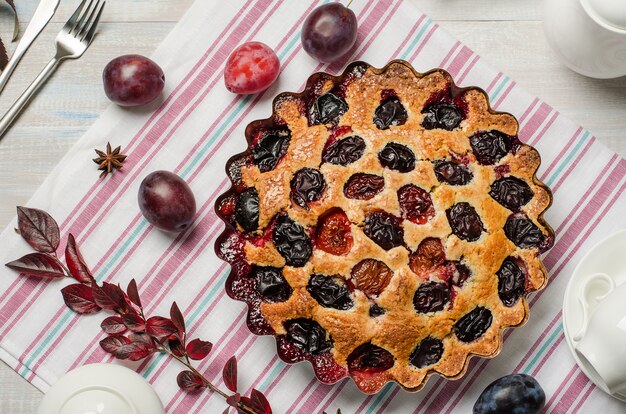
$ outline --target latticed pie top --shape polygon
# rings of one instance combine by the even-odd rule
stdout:
[[[249,303],[248,325],[254,333],[276,335],[279,357],[288,362],[310,360],[320,381],[331,383],[350,375],[361,390],[372,394],[392,379],[411,391],[420,388],[432,372],[454,379],[464,373],[469,355],[494,356],[502,345],[501,329],[525,323],[528,311],[525,295],[544,286],[547,274],[538,256],[553,244],[553,232],[540,216],[551,203],[551,193],[534,175],[541,161],[535,149],[518,141],[518,124],[512,115],[491,111],[485,93],[476,88],[459,89],[443,69],[418,75],[407,62],[393,61],[380,71],[362,62],[352,63],[339,78],[322,73],[311,76],[303,93],[278,95],[271,118],[253,122],[247,127],[248,150],[229,161],[227,170],[234,187],[217,201],[217,211],[228,226],[217,245],[218,254],[233,266],[226,288],[231,297]]]

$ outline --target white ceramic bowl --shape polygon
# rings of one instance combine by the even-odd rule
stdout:
[[[145,379],[135,372],[120,365],[110,364],[93,364],[86,365],[69,372],[56,383],[52,387],[44,397],[37,414],[165,414],[162,404],[155,392]]]
[[[562,62],[575,71],[589,77],[604,79],[626,76],[626,0],[545,0],[544,30],[549,44]]]

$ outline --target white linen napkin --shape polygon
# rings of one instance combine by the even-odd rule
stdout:
[[[320,65],[303,52],[299,38],[303,18],[322,1],[233,0],[221,3],[198,0],[152,56],[166,71],[167,83],[163,101],[151,111],[109,107],[52,172],[27,205],[48,211],[58,220],[64,241],[71,231],[98,279],[127,285],[131,278],[136,278],[148,313],[166,315],[173,300],[180,304],[191,334],[215,343],[211,356],[199,368],[219,384],[223,363],[232,355],[238,356],[242,391],[254,387],[266,393],[275,413],[334,413],[338,407],[345,413],[468,413],[483,388],[497,377],[517,371],[534,375],[546,390],[549,412],[622,413],[626,407],[594,387],[578,369],[567,348],[560,318],[563,290],[576,263],[595,242],[626,225],[626,161],[606,148],[592,135],[518,87],[513,80],[495,70],[406,1],[388,0],[352,3],[360,24],[358,45],[341,64]],[[317,383],[308,364],[288,366],[277,359],[272,337],[254,337],[246,327],[244,306],[226,297],[223,287],[229,268],[214,255],[213,244],[223,227],[213,210],[215,198],[229,186],[223,170],[227,159],[245,148],[244,128],[251,121],[269,116],[271,98],[281,91],[300,91],[310,73],[322,70],[338,73],[349,60],[362,60],[380,68],[394,57],[409,60],[419,72],[443,66],[461,86],[475,85],[487,90],[494,108],[514,114],[521,121],[520,139],[537,147],[544,160],[538,176],[554,190],[554,202],[545,219],[558,231],[556,245],[544,258],[551,275],[549,287],[532,297],[531,318],[525,327],[510,331],[500,355],[492,360],[473,360],[465,377],[455,382],[433,377],[420,393],[408,393],[391,383],[375,396],[363,396],[349,379],[332,386]],[[66,281],[43,282],[22,278],[5,267],[0,278],[0,357],[35,386],[44,391],[69,369],[91,362],[112,360],[99,348],[101,315],[79,317],[65,308],[59,291]],[[173,170],[189,182],[197,198],[199,211],[194,230],[176,238],[151,228],[137,208],[137,188],[145,175],[159,169]],[[283,65],[279,81],[263,94],[248,97],[231,95],[223,85],[222,73],[225,60],[237,45],[255,39],[274,47]],[[179,391],[174,378],[183,367],[159,355],[142,364],[133,364],[155,387],[169,413],[223,412],[225,401],[208,392],[190,396]],[[108,140],[129,154],[124,169],[100,181],[92,161],[94,148],[102,148]],[[3,264],[29,252],[28,246],[14,233],[12,222],[0,237]]]

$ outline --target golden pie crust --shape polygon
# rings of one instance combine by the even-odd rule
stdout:
[[[439,69],[420,75],[405,61],[393,61],[380,70],[361,62],[352,63],[339,77],[321,73],[313,75],[302,94],[280,94],[274,101],[272,117],[249,125],[246,133],[250,148],[229,161],[227,170],[234,187],[217,201],[217,212],[228,226],[216,246],[218,254],[234,266],[226,288],[231,296],[248,302],[250,313],[248,321],[254,333],[273,334],[285,341],[285,321],[301,318],[312,319],[324,329],[333,345],[324,361],[332,361],[340,374],[336,376],[320,375],[319,363],[312,361],[316,372],[323,382],[333,382],[346,375],[352,376],[360,390],[375,394],[387,381],[395,381],[407,390],[419,390],[433,372],[451,380],[460,377],[466,372],[469,356],[493,357],[501,350],[503,329],[522,325],[528,318],[527,294],[540,289],[546,284],[547,273],[541,261],[539,247],[520,248],[507,237],[503,228],[512,212],[489,195],[492,183],[501,176],[514,176],[529,184],[533,198],[520,209],[541,231],[551,245],[555,234],[541,217],[552,201],[551,191],[534,176],[540,163],[540,156],[534,148],[520,143],[495,165],[480,165],[474,156],[469,138],[482,131],[499,131],[511,137],[517,137],[519,126],[513,115],[492,111],[486,93],[477,88],[456,88],[449,73]],[[353,244],[348,254],[336,256],[313,246],[312,255],[303,267],[286,266],[285,260],[268,237],[258,242],[278,214],[285,213],[312,234],[320,216],[334,208],[342,209],[349,219]],[[428,282],[429,274],[415,274],[409,266],[409,257],[424,239],[433,237],[442,239],[447,260],[462,261],[472,273],[462,286],[450,285],[453,298],[443,311],[417,313],[413,300],[417,287]],[[313,298],[306,288],[312,273],[350,279],[352,268],[363,259],[378,259],[393,269],[393,276],[380,295],[369,297],[354,287],[350,293],[354,306],[347,310],[324,307]],[[429,190],[436,214],[422,225],[403,219],[404,245],[385,250],[362,232],[367,212],[382,210],[401,218],[397,191],[408,183]],[[241,260],[250,265],[282,268],[284,278],[294,291],[286,301],[274,303],[235,294],[233,286],[246,277]],[[250,159],[257,131],[274,126],[289,129],[291,135],[287,151],[272,170],[264,172]],[[422,125],[424,108],[434,96],[459,96],[465,103],[465,120],[453,131],[441,129],[426,130]],[[306,112],[315,98],[335,88],[342,84],[347,110],[336,125],[310,125]],[[523,296],[509,307],[499,298],[497,273],[508,256],[523,260],[526,268],[526,288]],[[290,183],[295,172],[305,167],[317,169],[324,175],[326,187],[320,199],[303,208],[292,203]],[[349,355],[360,345],[368,343],[381,347],[394,356],[392,368],[364,376],[347,370]],[[459,202],[469,202],[481,218],[484,230],[477,241],[467,241],[454,234],[446,214],[447,209]],[[331,134],[334,140],[357,135],[366,141],[366,153],[356,161],[345,166],[323,162],[322,155]],[[258,191],[259,207],[258,230],[247,240],[246,231],[232,217],[233,202],[243,189],[253,187]],[[404,124],[381,130],[371,120],[386,90],[393,90],[409,116]],[[491,311],[492,322],[480,337],[470,342],[461,341],[455,334],[455,323],[479,305]],[[384,189],[370,200],[347,199],[343,190],[345,184],[354,173],[369,173],[385,177]],[[463,157],[474,178],[466,185],[450,185],[439,181],[433,169],[434,160],[450,159],[451,155]],[[377,155],[391,141],[410,148],[417,158],[413,171],[403,173],[382,167]],[[437,363],[421,368],[412,365],[409,360],[417,345],[427,337],[438,338],[443,345],[443,353]],[[373,301],[385,310],[384,314],[374,317],[368,314]],[[239,240],[239,252],[233,252],[234,240]]]

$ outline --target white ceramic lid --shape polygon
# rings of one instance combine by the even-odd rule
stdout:
[[[93,364],[83,366],[68,373],[55,383],[44,397],[37,414],[164,414],[164,410],[160,400],[150,385],[137,373],[120,365],[110,364]]]
[[[626,0],[581,0],[583,5],[586,6],[588,12],[592,14],[592,16],[604,23],[619,29],[626,30]]]

